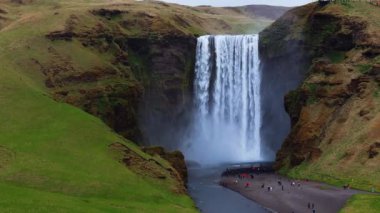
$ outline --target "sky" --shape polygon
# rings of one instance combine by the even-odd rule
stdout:
[[[202,5],[223,6],[238,6],[256,4],[272,5],[283,6],[298,6],[313,2],[313,0],[161,0],[163,1],[172,3],[176,3],[186,5],[195,6]]]

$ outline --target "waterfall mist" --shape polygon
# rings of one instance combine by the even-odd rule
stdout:
[[[181,150],[185,153],[187,160],[191,161],[195,161],[203,165],[227,162],[239,162],[260,161],[265,159],[261,134],[262,119],[261,106],[261,75],[258,45],[259,40],[258,35],[239,35],[235,36],[223,35],[216,36],[203,36],[198,39],[196,57],[196,63],[194,85],[194,108],[192,120],[189,131],[184,140]]]

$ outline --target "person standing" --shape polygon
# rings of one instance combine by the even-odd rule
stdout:
[[[249,188],[250,184],[249,182],[246,182],[245,188]]]

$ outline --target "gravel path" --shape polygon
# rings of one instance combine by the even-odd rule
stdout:
[[[244,196],[276,212],[285,213],[302,213],[313,212],[312,206],[314,205],[315,212],[328,213],[337,213],[351,196],[361,192],[356,190],[347,190],[321,183],[306,181],[297,181],[273,174],[266,174],[255,174],[252,180],[252,177],[240,179],[235,177],[222,177],[220,184],[243,195]],[[268,187],[272,187],[272,191],[268,191]],[[281,185],[277,182],[281,181]]]

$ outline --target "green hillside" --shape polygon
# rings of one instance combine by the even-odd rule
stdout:
[[[104,124],[100,120],[66,104],[55,102],[33,81],[13,64],[3,62],[6,57],[2,54],[1,58],[0,89],[1,108],[0,115],[1,122],[0,131],[0,186],[1,194],[0,209],[4,210],[23,212],[30,210],[51,212],[57,210],[70,212],[103,210],[121,212],[126,209],[151,212],[155,209],[165,211],[179,209],[183,211],[194,211],[192,201],[187,196],[175,194],[170,189],[174,182],[163,165],[161,168],[162,172],[170,177],[163,181],[156,181],[149,177],[141,178],[119,162],[117,155],[109,150],[108,146],[116,142],[124,144],[146,159],[153,158],[144,154],[134,145],[114,133]]]
[[[195,211],[191,199],[185,195],[175,193],[173,187],[177,185],[167,170],[168,165],[156,157],[155,161],[162,162],[162,166],[156,166],[158,170],[169,178],[157,181],[148,175],[144,178],[136,174],[122,164],[118,160],[120,154],[110,151],[109,145],[117,142],[124,144],[146,160],[152,157],[142,153],[136,146],[117,135],[98,119],[80,110],[66,104],[53,101],[40,85],[38,81],[31,80],[30,76],[35,75],[25,70],[21,70],[11,57],[12,47],[8,46],[6,53],[2,51],[0,58],[1,63],[0,82],[0,177],[0,212],[26,212],[31,211],[40,212],[96,212],[100,211],[115,212],[123,212],[127,211],[146,212],[159,211],[164,212]],[[1,46],[6,48],[6,32],[1,32]],[[12,46],[17,50],[17,43],[11,42]],[[18,35],[31,35],[26,33]],[[20,42],[24,39],[20,36]],[[12,57],[18,57],[17,53]]]
[[[92,66],[96,64],[107,65],[106,56],[97,55],[75,43],[62,47],[62,42],[50,43],[45,34],[64,26],[66,16],[83,9],[81,4],[63,5],[49,1],[43,1],[31,5],[1,4],[0,8],[4,11],[0,36],[0,141],[0,212],[127,212],[196,212],[192,200],[182,191],[170,165],[158,157],[149,156],[143,153],[132,143],[120,137],[98,119],[72,106],[54,101],[44,84],[44,77],[36,68],[31,59],[45,61],[53,60],[54,55],[49,54],[48,50],[51,45],[75,59],[75,66]],[[121,162],[122,152],[111,150],[109,146],[116,143],[124,144],[146,163],[140,168],[128,168]],[[67,8],[54,12],[51,8]],[[162,177],[158,178],[152,173],[159,173]],[[60,13],[56,17],[53,13]],[[142,168],[143,171],[134,171]]]
[[[211,11],[207,8],[195,8],[149,1],[63,0],[0,0],[0,200],[0,212],[197,212],[191,199],[186,193],[181,175],[166,161],[157,156],[151,156],[142,152],[135,144],[124,138],[139,138],[136,114],[138,103],[145,87],[158,79],[150,74],[151,65],[144,52],[140,53],[141,42],[151,49],[149,56],[155,57],[163,52],[156,43],[163,45],[167,44],[166,37],[174,37],[194,43],[196,36],[207,33],[224,33],[255,32],[270,24],[273,20],[249,16],[239,10],[219,8]],[[186,58],[178,59],[182,64],[192,63],[193,51],[177,46],[172,54],[176,60],[184,51]],[[129,41],[138,42],[135,48],[127,47]],[[192,66],[187,65],[185,78]]]

